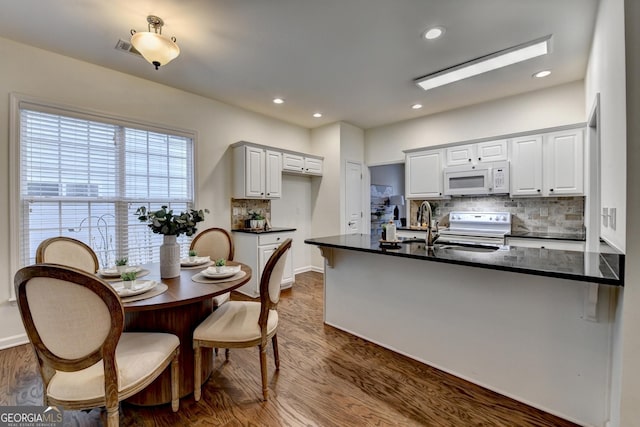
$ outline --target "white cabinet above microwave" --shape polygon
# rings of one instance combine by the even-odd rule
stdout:
[[[470,144],[457,145],[446,148],[446,162],[447,166],[452,166],[484,163],[488,162],[503,161],[508,159],[508,139],[500,139]]]

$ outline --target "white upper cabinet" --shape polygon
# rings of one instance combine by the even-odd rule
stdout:
[[[243,145],[234,148],[234,198],[277,198],[281,197],[281,180],[282,162],[281,153],[247,145]]]
[[[305,157],[305,173],[307,174],[320,176],[323,172],[323,160],[317,158]]]
[[[500,140],[488,141],[477,143],[477,151],[476,149],[477,157],[477,161],[481,163],[486,162],[503,161],[508,159],[508,139],[502,139]]]
[[[471,144],[466,144],[453,146],[445,148],[447,166],[454,166],[468,164],[474,164],[486,162],[503,161],[508,159],[508,139],[502,139],[500,140],[488,141]]]
[[[511,165],[510,169],[511,173],[510,182],[512,196],[538,196],[542,195],[543,184],[542,177],[542,136],[538,135],[519,137],[512,139],[511,143],[512,147],[511,161]]]
[[[448,166],[462,165],[472,163],[476,157],[476,144],[468,144],[464,145],[453,146],[445,149],[446,155],[446,162]]]
[[[265,175],[266,179],[265,184],[265,192],[266,198],[279,198],[283,195],[281,194],[282,180],[282,153],[278,151],[266,150],[266,171]]]
[[[442,164],[443,150],[432,150],[430,151],[424,151],[407,153],[405,160],[405,176],[406,198],[427,198],[434,199],[443,197],[443,175]]]
[[[583,174],[584,166],[583,129],[572,129],[572,130],[550,133],[545,135],[545,181],[545,185],[548,195],[582,195],[584,192],[583,185],[584,179]]]
[[[314,175],[321,176],[322,174],[323,160],[319,158],[309,157],[291,153],[284,152],[283,155],[282,172],[295,174]]]
[[[569,129],[569,130],[553,132],[537,135],[526,136],[515,138],[511,141],[511,196],[551,196],[584,195],[583,181],[584,163],[583,129]]]

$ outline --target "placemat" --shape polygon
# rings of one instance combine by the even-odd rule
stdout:
[[[168,289],[168,285],[163,283],[159,283],[155,287],[147,292],[137,295],[124,298],[121,299],[122,303],[126,303],[131,302],[147,299],[164,293]]]
[[[205,268],[214,264],[211,260],[205,263],[193,266],[181,266],[181,269],[189,270],[190,269],[201,269]]]
[[[105,277],[99,274],[97,274],[98,277],[108,282],[117,282],[122,280],[121,277]],[[151,273],[150,272],[150,271],[146,269],[143,269],[137,273],[136,278],[137,279],[141,278]]]
[[[192,276],[192,281],[199,283],[209,284],[213,284],[226,282],[233,281],[240,279],[246,276],[246,272],[242,270],[233,276],[227,278],[221,279],[214,279],[208,278],[201,273],[198,273]]]

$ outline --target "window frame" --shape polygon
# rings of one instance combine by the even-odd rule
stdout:
[[[13,284],[13,278],[16,272],[22,267],[20,258],[21,214],[21,196],[20,192],[21,166],[21,117],[20,110],[24,108],[59,115],[111,124],[124,127],[188,138],[192,139],[192,164],[193,204],[196,208],[198,199],[197,147],[198,135],[196,131],[177,127],[168,127],[136,118],[119,116],[115,114],[86,108],[62,104],[18,93],[10,93],[9,130],[9,227],[9,277],[8,277],[10,301],[15,301],[15,292]]]

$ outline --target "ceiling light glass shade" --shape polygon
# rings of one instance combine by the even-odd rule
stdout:
[[[551,71],[549,70],[543,70],[533,74],[533,77],[537,78],[541,78],[549,76],[551,73]]]
[[[464,63],[444,70],[433,73],[415,80],[416,84],[425,90],[431,89],[475,76],[484,73],[546,54],[549,52],[549,43],[551,35],[500,51]]]
[[[424,38],[429,39],[427,40],[432,40],[436,39],[440,37],[444,34],[444,28],[440,27],[435,27],[427,30],[424,34]]]
[[[179,55],[180,50],[175,41],[166,37],[161,34],[149,32],[137,32],[131,36],[131,43],[138,52],[149,62],[154,65],[156,69],[167,64]]]

